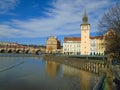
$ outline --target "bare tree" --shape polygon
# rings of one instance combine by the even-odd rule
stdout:
[[[105,13],[99,22],[98,26],[101,33],[102,32],[104,34],[109,31],[112,30],[113,32],[108,33],[110,34],[105,35],[104,39],[105,41],[105,45],[106,51],[108,55],[114,57],[112,58],[117,58],[119,61],[120,63],[120,3],[110,8],[112,9],[108,10],[109,11]]]
[[[120,33],[120,3],[118,4],[117,4],[114,6],[109,10],[107,10],[109,11],[105,13],[99,23],[99,27],[100,31],[105,32],[110,29],[116,30],[115,31]]]

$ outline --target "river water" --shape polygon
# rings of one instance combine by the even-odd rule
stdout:
[[[25,57],[24,55],[19,57],[17,55],[17,57],[10,55],[12,56],[7,56],[3,55],[5,56],[0,56],[0,90],[92,90],[96,83],[99,78],[97,75],[87,72],[83,71],[73,67],[66,65],[44,60],[43,61],[42,57]]]

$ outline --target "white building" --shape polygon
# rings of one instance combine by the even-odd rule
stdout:
[[[103,44],[102,46],[103,41],[102,36],[92,36],[94,37],[90,37],[90,55],[102,54],[103,55],[105,50]]]
[[[64,54],[73,55],[79,55],[80,54],[80,50],[81,38],[75,37],[67,37],[65,38],[64,39],[63,48],[63,52]]]
[[[64,38],[63,47],[63,53],[65,54],[72,55],[70,54],[79,55],[77,54],[86,55],[96,55],[96,54],[100,55],[104,55],[105,48],[103,42],[104,44],[104,39],[103,41],[102,36],[92,36],[91,38],[90,33],[90,24],[88,22],[88,18],[86,14],[86,13],[85,11],[82,19],[82,24],[80,25],[81,33],[81,38],[79,37],[66,37]]]

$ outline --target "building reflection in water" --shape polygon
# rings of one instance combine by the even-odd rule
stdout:
[[[66,77],[78,77],[79,76],[80,70],[76,68],[66,65],[63,64],[62,67],[63,76]]]
[[[96,82],[96,77],[98,80],[98,76],[93,74],[92,73],[77,69],[78,68],[71,67],[67,65],[62,65],[62,70],[64,78],[65,77],[78,77],[79,79],[80,86],[80,90],[92,90]]]
[[[53,78],[54,77],[58,74],[60,68],[60,64],[55,62],[50,61],[46,61],[46,73],[49,77]]]
[[[92,84],[95,82],[91,82],[93,78],[92,79],[93,75],[90,73],[85,71],[81,71],[79,75],[80,79],[80,83],[81,87],[80,86],[81,90],[91,90],[91,86],[93,86]],[[94,87],[92,87],[92,88],[93,88]]]

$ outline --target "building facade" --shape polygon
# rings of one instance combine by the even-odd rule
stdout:
[[[104,55],[104,53],[105,49],[103,36],[93,36],[95,37],[90,37],[90,43],[91,41],[90,46],[90,55]]]
[[[79,55],[80,54],[80,50],[81,38],[77,37],[66,37],[65,39],[64,37],[63,49],[63,53],[65,54],[72,55],[70,54],[75,55]]]
[[[51,36],[47,39],[46,44],[46,53],[56,53],[59,48],[60,50],[60,42],[55,36]]]
[[[78,55],[76,54],[85,55],[104,55],[105,47],[104,43],[104,39],[103,36],[92,36],[91,38],[90,33],[90,24],[88,22],[88,18],[86,13],[85,11],[82,19],[82,24],[80,25],[81,33],[81,38],[79,37],[66,37],[64,38],[63,47],[63,53],[65,54],[67,54],[72,55],[70,54]]]

